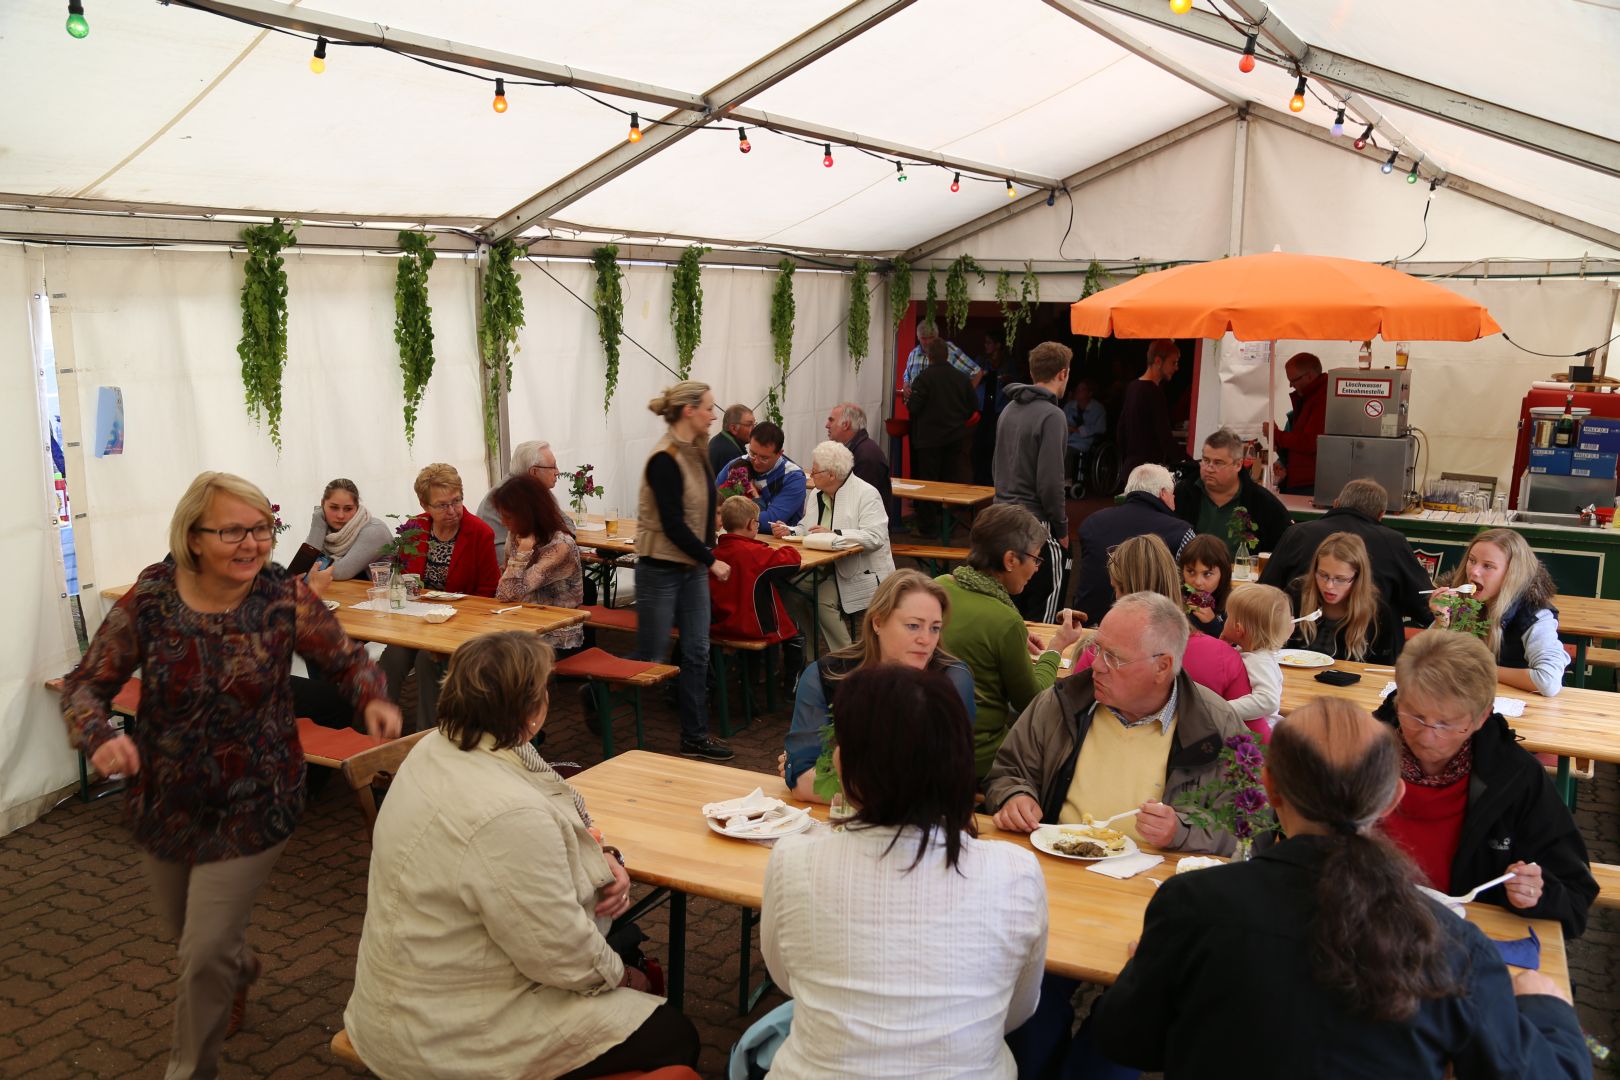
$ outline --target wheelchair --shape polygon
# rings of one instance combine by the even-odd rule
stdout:
[[[1076,500],[1088,497],[1105,497],[1117,494],[1121,486],[1119,450],[1111,438],[1103,434],[1085,454],[1065,448],[1065,474],[1069,479],[1066,489],[1068,497]]]

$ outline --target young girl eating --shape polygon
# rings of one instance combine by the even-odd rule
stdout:
[[[1297,622],[1293,640],[1298,646],[1340,659],[1377,664],[1393,664],[1404,643],[1404,632],[1399,619],[1380,593],[1371,575],[1370,561],[1364,541],[1354,533],[1341,532],[1329,535],[1317,548],[1308,571],[1293,585],[1297,614],[1303,618],[1320,609],[1318,620]]]
[[[1228,598],[1231,592],[1233,559],[1225,542],[1212,534],[1198,534],[1183,547],[1179,559],[1185,605],[1192,628],[1216,638],[1221,637],[1226,615]]]
[[[1240,715],[1249,718],[1244,722],[1264,742],[1269,742],[1271,730],[1280,720],[1282,675],[1277,652],[1287,641],[1293,629],[1291,604],[1286,594],[1272,586],[1253,584],[1238,590],[1229,597],[1221,639],[1239,650],[1252,690],[1250,694],[1230,702]]]
[[[1442,597],[1455,594],[1457,587],[1471,582],[1475,587],[1473,598],[1483,604],[1488,633],[1483,640],[1496,656],[1498,681],[1518,689],[1534,691],[1550,698],[1562,689],[1562,676],[1570,660],[1558,636],[1558,611],[1552,602],[1556,590],[1547,571],[1522,535],[1509,529],[1495,529],[1482,532],[1470,542],[1461,564],[1449,575],[1448,588],[1438,589],[1430,601],[1441,621],[1450,615],[1440,602]]]

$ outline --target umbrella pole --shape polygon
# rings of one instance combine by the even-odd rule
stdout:
[[[1274,466],[1277,454],[1276,445],[1276,434],[1277,427],[1275,403],[1275,371],[1276,341],[1267,342],[1268,362],[1268,407],[1267,418],[1272,435],[1263,472],[1263,484],[1269,489],[1274,488]]]

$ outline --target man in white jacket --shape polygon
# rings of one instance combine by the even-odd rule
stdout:
[[[890,547],[887,512],[879,491],[853,473],[854,461],[851,451],[840,442],[829,440],[815,446],[807,479],[814,494],[807,499],[803,534],[825,538],[838,548],[859,548],[833,563],[834,573],[823,578],[818,587],[814,614],[825,652],[843,648],[853,641],[849,622],[864,613],[877,587],[895,568]],[[783,597],[795,619],[803,627],[812,616],[809,603],[795,591]],[[795,530],[778,522],[771,526],[776,536],[794,535]]]

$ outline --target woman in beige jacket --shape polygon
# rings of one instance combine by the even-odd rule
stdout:
[[[641,971],[626,968],[603,935],[613,919],[629,908],[629,880],[615,850],[597,843],[582,799],[528,744],[545,720],[552,651],[532,633],[510,632],[478,637],[454,654],[438,704],[439,728],[417,744],[398,772],[374,829],[366,916],[345,1027],[370,1071],[384,1078],[584,1078],[622,1071],[694,1064],[700,1049],[694,1027],[679,1011],[650,994]]]

